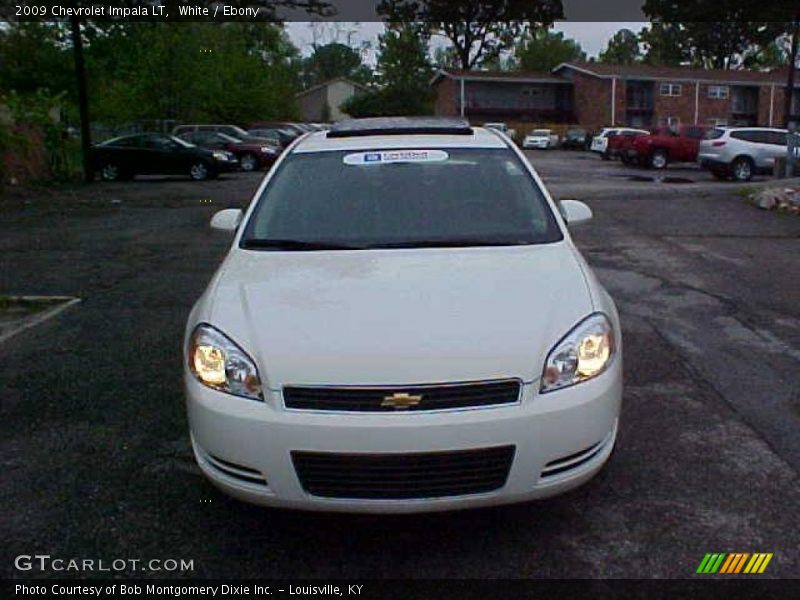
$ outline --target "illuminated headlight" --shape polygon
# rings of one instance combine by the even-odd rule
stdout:
[[[276,149],[272,147],[268,146],[262,146],[260,149],[261,153],[271,154],[275,154],[276,153]]]
[[[231,159],[232,155],[229,153],[225,152],[215,151],[213,154],[214,158],[218,160],[224,161],[228,161]]]
[[[615,353],[615,342],[613,329],[606,315],[598,313],[590,316],[573,328],[550,352],[545,362],[540,391],[543,393],[563,388],[594,378],[606,370]]]
[[[219,331],[208,325],[201,324],[193,332],[189,342],[188,353],[188,366],[193,375],[200,383],[217,390],[235,395],[258,400],[263,400],[260,380],[254,361],[235,343]]]

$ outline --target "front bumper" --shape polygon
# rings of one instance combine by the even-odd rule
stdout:
[[[621,356],[616,356],[609,370],[594,380],[539,396],[537,384],[523,385],[519,403],[500,407],[408,413],[343,413],[285,409],[279,391],[268,392],[265,403],[227,395],[202,386],[189,374],[185,374],[188,414],[194,452],[202,472],[223,491],[242,500],[268,506],[325,511],[402,513],[445,510],[514,503],[562,493],[591,479],[608,459],[615,442],[621,399]],[[291,451],[368,454],[441,452],[495,447],[513,444],[517,449],[505,484],[495,491],[466,495],[431,498],[397,499],[363,499],[318,497],[305,491],[291,460]],[[591,447],[593,452],[574,456]]]
[[[221,173],[224,172],[231,172],[239,170],[240,165],[238,159],[232,158],[234,159],[227,160],[215,159],[213,164],[216,171]]]
[[[549,141],[523,140],[523,148],[534,149],[547,149],[549,146]]]

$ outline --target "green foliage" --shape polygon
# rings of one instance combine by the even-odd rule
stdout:
[[[431,91],[427,91],[423,94],[411,89],[393,87],[354,96],[342,105],[342,110],[354,118],[385,116],[406,116],[431,114],[432,110],[433,97]]]
[[[525,36],[522,41],[515,49],[514,55],[516,67],[520,70],[527,71],[549,71],[561,63],[582,60],[586,60],[586,54],[575,40],[565,38],[563,32],[554,32],[546,30],[541,30]]]
[[[468,70],[482,65],[484,61],[495,59],[514,46],[520,38],[531,28],[535,29],[549,26],[556,18],[563,18],[562,0],[424,0],[380,0],[377,12],[390,22],[420,22],[429,24],[431,33],[444,36],[451,42],[460,68]]]
[[[639,45],[639,38],[634,32],[628,29],[621,29],[610,39],[606,49],[598,55],[599,62],[620,65],[629,65],[640,61],[642,54]]]
[[[296,50],[288,41],[280,28],[267,24],[252,25],[245,23],[232,22],[219,25],[204,23],[136,24],[96,44],[87,52],[93,119],[109,123],[153,119],[229,122],[243,124],[258,120],[291,118],[295,115],[294,94],[297,89]]]
[[[774,41],[777,36],[787,31],[792,24],[780,21],[783,16],[778,2],[755,4],[749,0],[694,0],[690,2],[676,2],[672,0],[646,0],[642,10],[649,19],[662,25],[652,38],[643,40],[649,46],[657,45],[652,63],[661,63],[666,59],[671,63],[678,55],[696,67],[726,69],[740,66],[744,53],[755,46],[764,47]]]
[[[53,95],[43,90],[39,90],[34,93],[22,94],[12,92],[2,99],[7,109],[14,127],[5,126],[6,132],[0,136],[0,154],[3,154],[3,145],[6,152],[13,153],[20,162],[24,162],[25,158],[37,152],[43,152],[50,177],[58,182],[76,179],[80,174],[80,150],[78,140],[68,136],[61,122],[61,117],[66,115],[59,114],[65,105],[64,94]],[[14,130],[33,130],[41,133],[43,148],[35,147],[36,142],[27,136],[18,134]]]
[[[763,47],[755,47],[745,52],[743,59],[743,63],[746,68],[764,70],[776,69],[787,65],[789,61],[789,48],[791,44],[791,38],[788,36],[782,36],[771,43]]]
[[[10,91],[14,90],[22,94],[34,93],[41,89],[48,90],[54,93],[66,92],[70,97],[74,97],[76,93],[73,76],[71,57],[64,46],[65,31],[62,27],[47,23],[30,22],[28,23],[7,23],[0,27],[0,90]]]
[[[643,59],[644,64],[658,66],[678,66],[690,61],[690,54],[683,41],[683,35],[679,24],[673,23],[653,22],[649,28],[643,28],[639,34],[639,38],[645,48]]]
[[[427,25],[423,23],[388,23],[384,33],[379,36],[379,53],[377,61],[377,79],[384,86],[422,89],[428,87],[428,83],[433,73],[433,69],[428,56],[429,35]]]
[[[428,49],[429,35],[427,25],[423,23],[396,23],[388,23],[386,30],[379,38],[379,53],[377,63],[377,81],[381,87],[375,91],[355,96],[343,105],[343,111],[354,117],[418,115],[432,114],[434,93],[429,84],[433,69],[428,57]]]
[[[368,66],[363,64],[361,56],[356,50],[345,44],[335,42],[315,47],[313,53],[303,63],[303,82],[306,88],[340,77],[350,79],[358,83],[367,84],[372,80],[372,73]]]

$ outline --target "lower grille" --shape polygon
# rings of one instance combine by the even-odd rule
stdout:
[[[286,408],[311,410],[334,411],[390,412],[400,410],[406,412],[476,407],[515,403],[519,401],[520,389],[520,380],[507,380],[453,384],[440,384],[403,387],[322,387],[288,386],[282,390]]]
[[[404,454],[346,454],[296,451],[291,453],[293,463],[302,487],[308,493],[319,497],[376,499],[402,499],[446,497],[490,492],[504,486],[516,451],[514,445],[473,450]]]

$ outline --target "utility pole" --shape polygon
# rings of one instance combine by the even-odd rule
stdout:
[[[80,29],[80,21],[78,17],[70,16],[71,36],[73,48],[73,53],[78,92],[81,139],[81,149],[84,181],[88,183],[92,181],[94,177],[90,154],[91,150],[89,110],[82,39]]]
[[[787,78],[787,84],[784,101],[784,127],[788,128],[790,118],[795,82],[796,65],[798,54],[798,48],[800,29],[800,14],[797,14],[793,22],[792,39],[789,60],[789,66]]]

